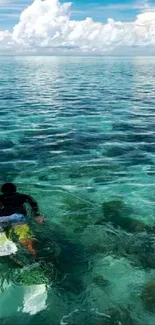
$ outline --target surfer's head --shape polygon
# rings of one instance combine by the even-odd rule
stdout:
[[[2,185],[1,190],[1,191],[3,194],[8,193],[16,193],[16,186],[12,183],[6,183]]]

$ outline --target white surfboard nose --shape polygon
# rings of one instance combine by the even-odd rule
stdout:
[[[23,306],[23,313],[27,313],[31,315],[34,315],[43,310],[46,309],[47,305],[46,304],[47,296],[47,292],[46,285],[44,284],[40,285],[33,285],[26,288],[25,287]]]
[[[5,234],[6,233],[0,233],[0,256],[6,256],[14,254],[17,252],[17,248],[16,244],[9,240],[7,238]]]

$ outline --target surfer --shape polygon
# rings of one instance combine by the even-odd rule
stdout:
[[[6,183],[1,186],[0,205],[0,231],[3,232],[8,228],[7,235],[8,239],[13,240],[14,237],[22,245],[34,256],[36,256],[36,252],[34,246],[34,236],[27,222],[27,212],[25,206],[26,203],[30,205],[35,221],[39,223],[43,223],[45,219],[40,216],[39,211],[38,204],[31,196],[17,192],[16,186],[12,183]]]

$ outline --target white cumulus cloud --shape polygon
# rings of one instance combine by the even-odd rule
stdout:
[[[15,25],[12,32],[4,31],[0,31],[0,52],[12,51],[12,53],[42,53],[46,54],[51,53],[100,54],[120,52],[124,48],[128,54],[129,47],[131,49],[138,48],[141,53],[150,51],[150,49],[155,50],[155,11],[143,12],[136,17],[135,21],[126,23],[125,22],[115,21],[110,17],[105,24],[98,22],[94,22],[90,17],[82,21],[75,21],[70,18],[71,7],[71,3],[60,4],[59,0],[35,0],[32,4],[22,12],[18,24]]]

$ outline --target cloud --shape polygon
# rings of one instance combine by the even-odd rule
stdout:
[[[30,6],[23,11],[20,17],[19,23],[15,25],[12,32],[4,31],[0,31],[0,52],[24,53],[49,54],[63,53],[84,54],[100,54],[119,53],[119,48],[121,54],[122,48],[128,55],[129,47],[131,51],[138,48],[140,52],[145,52],[148,47],[149,55],[151,48],[154,52],[155,46],[155,11],[143,12],[136,17],[135,21],[127,23],[114,21],[111,17],[105,24],[99,22],[95,22],[90,18],[80,21],[72,20],[70,15],[71,11],[71,3],[60,4],[59,0],[35,0]]]

